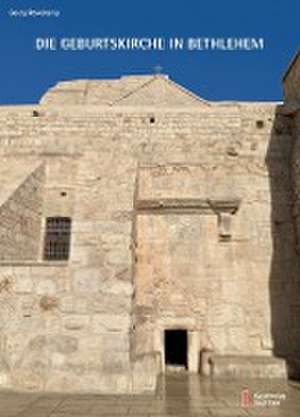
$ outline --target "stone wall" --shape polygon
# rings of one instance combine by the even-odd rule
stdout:
[[[295,249],[295,240],[291,210],[292,198],[290,163],[293,140],[288,131],[276,131],[277,122],[276,107],[242,105],[240,109],[239,124],[233,134],[223,129],[223,139],[215,145],[218,150],[215,154],[205,142],[205,136],[212,138],[215,131],[207,122],[206,130],[199,129],[199,145],[192,147],[195,153],[200,150],[207,153],[198,158],[199,166],[191,156],[179,164],[141,169],[138,200],[139,212],[136,225],[137,243],[136,297],[137,351],[163,350],[161,334],[165,328],[185,328],[199,333],[198,348],[229,354],[276,354],[287,358],[297,352],[297,343],[292,337],[291,327],[292,305],[298,298],[297,294],[299,262]],[[212,203],[230,204],[237,200],[240,204],[231,217],[231,235],[228,241],[222,239],[220,220],[222,212]],[[222,117],[218,120],[222,127]]]
[[[44,167],[40,165],[31,172],[25,174],[26,177],[21,184],[11,190],[12,194],[3,203],[0,207],[0,261],[29,260],[37,260],[39,256],[40,246],[42,214],[43,206]],[[16,161],[10,158],[3,163],[12,168],[13,173],[23,170],[17,166],[25,162],[21,159]],[[10,180],[9,172],[1,173],[8,176],[2,179],[4,183]]]
[[[0,107],[0,158],[26,158],[34,156],[45,168],[43,216],[72,216],[71,256],[69,262],[52,264],[42,261],[42,249],[38,260],[28,265],[17,260],[0,266],[0,296],[2,385],[55,390],[95,390],[101,392],[138,392],[154,389],[159,363],[163,358],[162,334],[166,328],[183,327],[196,334],[196,355],[201,349],[210,348],[221,354],[233,353],[271,356],[275,352],[287,357],[296,350],[290,339],[290,295],[298,284],[298,263],[291,217],[291,193],[289,168],[292,140],[289,134],[278,134],[274,128],[276,120],[276,103],[207,103],[189,96],[185,107],[165,107],[174,92],[184,105],[184,90],[169,90],[169,84],[164,91],[168,97],[162,106],[149,106],[150,91],[144,86],[142,93],[125,97],[122,105],[104,106],[89,103],[58,105],[53,90],[48,105]],[[231,222],[229,239],[222,239],[228,231],[228,215]],[[41,226],[40,234],[42,243],[44,230]]]
[[[292,60],[283,80],[283,85],[285,100],[285,104],[291,105],[295,104],[300,101],[299,91],[300,81],[299,70],[300,56],[299,51]]]
[[[104,289],[100,292],[95,290],[85,291],[73,287],[74,271],[65,264],[50,265],[51,264],[22,264],[1,268],[0,296],[1,302],[1,331],[0,344],[1,348],[0,381],[2,387],[15,387],[21,389],[43,390],[116,392],[120,393],[149,390],[153,390],[155,385],[153,370],[147,378],[147,368],[155,358],[142,358],[129,365],[128,317],[117,315],[113,304],[117,297],[114,293],[110,293]],[[141,367],[139,376],[134,369],[139,362]],[[137,379],[144,376],[142,385]],[[91,277],[87,273],[86,281]],[[152,368],[156,365],[152,363]]]
[[[299,140],[300,134],[300,122],[299,107],[300,103],[299,90],[300,77],[299,76],[299,52],[293,60],[283,80],[283,84],[285,95],[285,100],[284,105],[279,108],[279,129],[289,133],[293,138],[293,145],[291,155],[291,179],[293,194],[292,199],[293,225],[296,237],[295,246],[299,258],[300,226],[299,216],[300,210],[300,142]],[[300,373],[299,360],[297,349],[300,341],[299,322],[300,302],[299,291],[300,285],[298,275],[294,280],[293,287],[292,285],[289,299],[290,321],[291,322],[290,339],[291,350],[293,351],[292,357],[297,360],[292,361],[292,373],[294,377],[299,377]]]

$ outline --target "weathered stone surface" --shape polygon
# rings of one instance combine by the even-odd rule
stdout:
[[[60,83],[44,96],[40,105],[0,107],[0,175],[3,186],[0,196],[0,351],[9,368],[0,366],[0,383],[5,386],[55,390],[94,390],[100,392],[140,392],[154,389],[158,372],[166,369],[165,330],[183,330],[187,338],[187,366],[191,372],[199,371],[200,352],[212,351],[216,355],[263,356],[299,359],[299,254],[295,251],[300,209],[299,165],[299,116],[291,120],[289,103],[285,109],[275,103],[206,102],[162,76],[139,77],[133,76],[109,81],[85,80]],[[59,216],[72,218],[70,257],[64,261],[48,261],[44,259],[46,218]],[[297,71],[292,69],[286,80],[287,102],[296,99]]]
[[[266,379],[271,378],[285,379],[287,375],[286,362],[281,359],[269,357],[229,356],[222,356],[212,355],[210,359],[211,365],[211,375],[215,378],[226,378],[230,379],[237,378],[243,379],[260,378]]]
[[[55,309],[58,307],[58,299],[52,296],[42,296],[39,303],[40,307],[43,311],[47,311]]]
[[[17,276],[15,279],[14,285],[14,289],[16,293],[27,294],[29,294],[33,292],[33,290],[34,284],[32,278],[22,275],[24,276]]]
[[[87,315],[83,315],[75,314],[77,315],[66,316],[62,318],[62,323],[63,327],[67,330],[75,330],[73,331],[87,329],[89,328],[89,316]]]
[[[1,386],[5,387],[10,385],[10,375],[11,377],[10,367],[6,359],[5,359],[2,354],[0,357],[0,386]]]
[[[13,160],[9,163],[2,162],[1,166],[5,168],[0,173],[1,180],[5,181],[3,190],[1,191],[0,200],[0,261],[27,260],[36,258],[39,253],[39,235],[41,227],[41,217],[43,201],[43,190],[45,178],[44,170],[45,170],[44,164],[40,161],[23,161],[16,158],[13,166]]]
[[[94,314],[91,319],[91,327],[93,332],[98,333],[104,333],[108,331],[128,331],[130,326],[130,316],[126,315],[119,315],[99,314]]]

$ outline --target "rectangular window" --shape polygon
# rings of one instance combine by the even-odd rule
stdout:
[[[46,231],[45,235],[44,258],[45,260],[54,261],[67,260],[69,259],[70,245],[71,223],[71,218],[65,217],[50,217],[46,219]]]

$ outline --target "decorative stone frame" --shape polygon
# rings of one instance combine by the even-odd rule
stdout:
[[[149,214],[165,215],[172,214],[197,214],[210,215],[214,212],[218,217],[218,228],[219,238],[221,242],[230,240],[231,236],[231,223],[232,217],[238,210],[241,203],[241,199],[225,199],[155,199],[149,200],[137,199],[135,202],[136,215]],[[187,354],[187,362],[188,372],[193,373],[200,373],[200,355],[201,347],[200,345],[201,331],[193,329],[186,321],[177,320],[175,325],[173,321],[170,325],[166,324],[163,328],[155,329],[153,334],[154,340],[154,351],[159,353],[161,358],[161,372],[166,373],[165,354],[165,330],[180,329],[186,330],[188,339]]]
[[[232,217],[239,209],[241,201],[240,199],[164,199],[157,200],[153,199],[154,200],[136,200],[136,207],[135,207],[139,214],[143,213],[160,214],[178,214],[182,213],[209,214],[213,212],[218,216],[218,228],[219,238],[221,242],[230,241],[232,233],[231,231]]]
[[[161,370],[164,374],[166,372],[165,353],[165,330],[182,329],[187,331],[187,338],[188,336],[187,345],[187,371],[191,373],[199,373],[200,369],[200,332],[193,330],[189,327],[186,326],[184,322],[178,322],[178,325],[167,326],[162,329],[156,329],[154,332],[154,341],[155,351],[159,352],[161,357]]]

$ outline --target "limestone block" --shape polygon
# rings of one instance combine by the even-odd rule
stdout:
[[[45,295],[41,297],[39,301],[39,306],[41,310],[42,311],[46,312],[48,311],[52,311],[57,309],[59,304],[59,300],[54,296]]]
[[[72,264],[77,266],[80,267],[88,267],[89,265],[89,258],[91,249],[90,245],[83,245],[85,244],[79,245],[76,241],[76,236],[74,236],[74,238],[71,243],[72,247],[71,253],[72,259]]]
[[[228,344],[228,336],[225,327],[219,327],[209,326],[206,331],[210,342],[210,346],[214,351],[219,352],[226,352],[227,354]]]
[[[198,332],[194,332],[190,331],[189,333],[188,331],[188,347],[189,345],[188,352],[188,368],[189,372],[191,372],[198,373],[200,368],[199,362],[200,354],[200,333]]]
[[[57,285],[55,281],[51,279],[42,278],[37,282],[36,282],[35,286],[36,286],[35,290],[38,295],[46,295],[53,296],[57,294]]]
[[[133,350],[136,356],[137,355],[142,355],[148,353],[153,352],[155,346],[154,345],[154,331],[152,326],[146,323],[142,325],[139,325],[141,324],[135,326],[135,328],[134,332],[132,336],[133,346]]]
[[[13,386],[20,389],[39,390],[45,390],[45,384],[47,379],[46,375],[46,371],[44,368],[40,369],[36,364],[29,364],[29,368],[22,368],[20,367],[12,371],[11,376],[11,382]]]
[[[102,334],[101,337],[101,349],[103,353],[104,357],[108,352],[113,352],[121,353],[125,356],[123,357],[128,359],[128,355],[130,351],[130,346],[129,333],[119,333],[113,332],[115,333],[108,332],[110,333]]]
[[[32,279],[30,277],[24,276],[16,276],[14,279],[14,291],[17,293],[25,294],[32,293],[33,291],[34,284]]]
[[[228,302],[220,302],[221,303],[211,306],[208,311],[207,318],[208,326],[217,326],[224,327],[229,325],[236,326],[243,326],[245,322],[245,314],[244,310],[242,306],[237,304],[228,304]]]
[[[66,362],[66,356],[61,353],[58,353],[56,352],[51,354],[51,368],[55,369],[59,369],[64,367]]]
[[[99,384],[99,376],[96,372],[82,373],[80,374],[73,371],[72,368],[62,369],[57,368],[52,370],[49,373],[46,383],[46,388],[48,391],[73,392],[91,392],[100,391]],[[85,383],[82,385],[82,379],[84,378]]]
[[[245,326],[236,326],[233,322],[232,326],[228,326],[227,333],[227,347],[228,351],[233,352],[244,352],[253,353],[249,344],[247,329]]]
[[[132,281],[132,272],[131,265],[129,266],[126,264],[123,265],[121,264],[114,266],[115,272],[115,278],[122,281],[126,281],[128,282]]]
[[[10,367],[7,361],[3,355],[1,353],[0,358],[0,386],[5,387],[6,387],[10,385]]]
[[[100,270],[88,268],[83,268],[74,272],[73,279],[73,287],[75,292],[90,293],[96,293],[100,290],[103,277],[100,276],[99,271]]]
[[[115,294],[110,292],[108,293],[103,293],[94,296],[90,298],[89,303],[89,310],[91,313],[95,313],[124,314],[129,314],[131,307],[131,298],[126,295],[122,294]]]
[[[112,350],[111,351],[107,351],[102,355],[103,361],[102,366],[102,370],[104,373],[111,374],[120,374],[124,373],[129,372],[130,366],[129,361],[129,357],[128,353],[127,355],[123,352],[116,352]]]
[[[144,392],[153,392],[156,388],[157,376],[160,371],[160,355],[155,352],[153,354],[149,354],[140,356],[136,358],[133,364],[132,373],[132,389],[133,393]]]
[[[34,355],[38,358],[38,357],[43,358],[47,360],[47,355],[44,354],[49,351],[53,352],[57,352],[66,355],[78,351],[78,339],[72,336],[60,334],[55,335],[53,334],[51,335],[38,335],[31,339],[28,345],[28,350],[27,355],[24,353],[23,361],[27,361],[30,353]]]
[[[265,356],[229,356],[211,355],[212,371],[212,376],[215,378],[247,378],[245,379],[254,378],[281,378],[285,379],[287,376],[287,369],[285,360],[277,358]]]
[[[174,317],[166,315],[165,317],[163,316],[158,319],[157,322],[160,328],[188,328],[192,328],[190,329],[197,327],[197,325],[195,321],[195,317],[191,316],[192,317],[188,317],[180,316]]]
[[[97,386],[97,390],[103,393],[110,394],[114,393],[119,394],[128,394],[132,392],[132,384],[130,374],[122,374],[115,373],[117,374],[104,374],[99,378]]]
[[[77,315],[66,316],[62,318],[62,327],[66,329],[66,330],[75,331],[83,330],[88,331],[89,325],[89,316],[76,314]]]
[[[123,281],[122,282],[118,281],[112,281],[107,281],[103,287],[101,288],[103,292],[106,292],[110,294],[114,294],[119,295],[125,297],[129,297],[132,295],[133,291],[133,287],[131,282],[127,282]]]
[[[52,351],[60,353],[67,355],[77,351],[78,349],[78,339],[74,337],[58,334],[60,335],[50,337],[50,344],[48,339],[47,343]]]
[[[80,296],[79,298],[78,296],[74,294],[75,295],[65,295],[60,298],[59,307],[59,308],[62,313],[71,314],[84,314],[88,312],[89,306],[89,301],[88,297]]]
[[[106,259],[109,264],[121,264],[119,263],[126,264],[130,264],[132,256],[132,254],[130,248],[130,243],[128,243],[125,247],[125,245],[121,247],[119,246],[113,246],[109,248],[107,253],[106,255]]]
[[[125,332],[129,330],[130,326],[130,315],[118,315],[98,314],[94,314],[91,319],[91,332],[100,334],[105,333],[109,331],[114,331]]]

